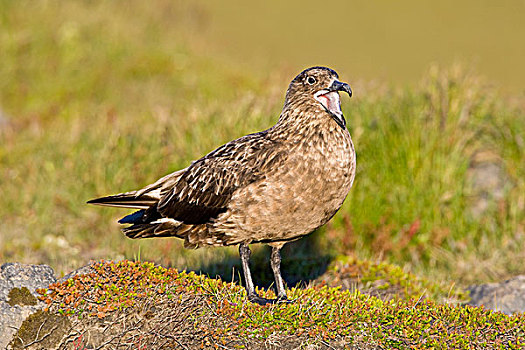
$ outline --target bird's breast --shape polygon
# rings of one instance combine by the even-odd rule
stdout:
[[[341,202],[345,198],[352,184],[355,173],[355,153],[352,141],[350,135],[346,129],[335,129],[313,135],[304,151],[301,155],[305,163],[303,180],[306,177],[312,177],[317,180],[310,183],[316,187],[321,188],[329,194],[333,196],[342,197]]]
[[[307,234],[324,224],[334,215],[341,206],[349,191],[353,181],[355,170],[355,155],[351,139],[348,131],[334,128],[333,132],[320,133],[301,137],[295,141],[281,146],[287,154],[284,160],[268,171],[264,179],[253,183],[235,192],[228,211],[220,216],[214,224],[214,230],[224,232],[225,237],[235,244],[248,236],[252,242],[288,240]]]

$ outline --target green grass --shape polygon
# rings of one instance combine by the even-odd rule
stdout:
[[[277,119],[288,83],[295,73],[280,67],[263,79],[260,72],[241,69],[206,53],[206,40],[198,34],[206,25],[206,17],[200,6],[160,0],[155,7],[139,1],[40,2],[2,0],[0,16],[0,105],[8,120],[0,125],[0,260],[51,264],[60,275],[93,259],[139,258],[181,268],[202,269],[206,273],[230,276],[237,249],[231,248],[184,250],[179,240],[130,241],[120,234],[115,220],[126,212],[86,206],[85,201],[94,197],[139,188],[201,156],[233,138],[271,126]],[[290,272],[310,277],[302,263],[323,249],[325,262],[340,254],[394,262],[419,275],[466,284],[494,279],[523,271],[525,212],[524,102],[499,95],[492,87],[467,69],[432,67],[417,87],[405,88],[350,81],[356,95],[350,100],[343,98],[343,106],[358,154],[358,172],[354,186],[343,207],[331,223],[313,238],[285,246],[283,269],[286,274],[287,263],[297,261]],[[486,159],[501,168],[504,175],[501,197],[475,191],[471,169],[479,159]],[[473,215],[471,208],[480,196],[488,196],[488,207],[482,215]],[[265,250],[255,250],[261,261]]]
[[[474,76],[453,68],[445,71],[431,70],[419,89],[391,93],[377,101],[364,97],[357,106],[349,106],[348,113],[354,122],[355,140],[358,150],[358,171],[355,188],[343,208],[343,213],[335,221],[334,228],[344,228],[361,238],[348,243],[349,250],[366,251],[372,255],[380,252],[398,261],[408,259],[414,264],[420,264],[438,270],[445,269],[455,277],[459,275],[472,282],[481,276],[502,273],[502,268],[497,261],[501,256],[491,259],[495,249],[504,249],[509,258],[505,258],[508,271],[521,268],[512,261],[523,254],[522,248],[524,220],[525,156],[516,151],[525,134],[525,115],[522,109],[503,106],[505,102]],[[482,154],[492,155],[486,162],[495,164],[503,170],[503,195],[499,199],[491,192],[482,194],[473,185],[473,171],[477,156]],[[472,208],[482,195],[488,196],[489,207],[479,216],[473,214]],[[486,272],[479,270],[489,266]]]

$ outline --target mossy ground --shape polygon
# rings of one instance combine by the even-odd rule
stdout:
[[[510,316],[488,310],[466,306],[440,304],[426,297],[405,299],[396,297],[383,299],[353,291],[319,285],[307,288],[289,288],[287,297],[294,302],[271,304],[262,306],[248,302],[243,288],[233,283],[229,283],[195,274],[168,269],[150,263],[123,261],[94,263],[90,274],[76,276],[66,281],[52,285],[46,290],[40,290],[42,300],[48,304],[46,311],[60,315],[67,315],[74,328],[62,345],[65,349],[75,343],[78,348],[95,345],[100,341],[105,341],[108,348],[133,343],[140,347],[200,346],[207,348],[257,348],[270,344],[269,348],[294,347],[310,345],[371,349],[378,348],[450,348],[459,349],[484,348],[518,349],[525,346],[525,314]],[[276,298],[272,290],[257,290],[263,297]],[[106,328],[104,337],[88,338],[88,334],[99,332]]]
[[[328,267],[326,272],[315,280],[314,283],[325,283],[331,287],[342,287],[342,289],[357,290],[363,293],[377,297],[383,300],[392,299],[429,299],[439,302],[453,304],[457,304],[468,300],[468,294],[464,292],[455,285],[448,285],[418,277],[401,269],[400,267],[382,262],[374,262],[358,260],[353,257],[343,256],[339,256],[334,259]]]

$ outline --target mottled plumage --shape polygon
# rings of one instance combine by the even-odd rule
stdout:
[[[341,110],[338,91],[345,91],[351,96],[349,85],[338,81],[338,76],[333,70],[323,67],[313,67],[302,72],[291,82],[286,94],[283,110],[276,125],[266,130],[239,138],[222,146],[183,169],[164,177],[140,190],[96,199],[87,203],[140,209],[118,221],[129,226],[122,229],[131,238],[161,237],[174,236],[184,239],[185,247],[239,245],[249,299],[261,303],[268,302],[255,294],[248,264],[250,243],[269,243],[273,248],[271,260],[279,298],[287,299],[279,268],[280,260],[279,249],[287,242],[300,238],[326,223],[339,210],[352,185],[356,168],[354,148]]]

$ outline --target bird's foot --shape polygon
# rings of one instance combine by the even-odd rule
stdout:
[[[264,305],[273,303],[276,301],[273,299],[268,299],[261,297],[255,293],[253,294],[248,295],[248,300],[251,302],[256,303],[260,305]]]
[[[276,303],[292,303],[295,301],[293,300],[288,299],[286,295],[283,296],[278,296],[277,300],[276,298]]]
[[[293,301],[294,300],[290,300],[285,296],[279,296],[278,298],[274,299],[269,299],[258,296],[260,295],[254,294],[250,294],[252,295],[248,295],[248,300],[251,302],[256,303],[260,305],[274,304],[279,303],[292,303]]]

